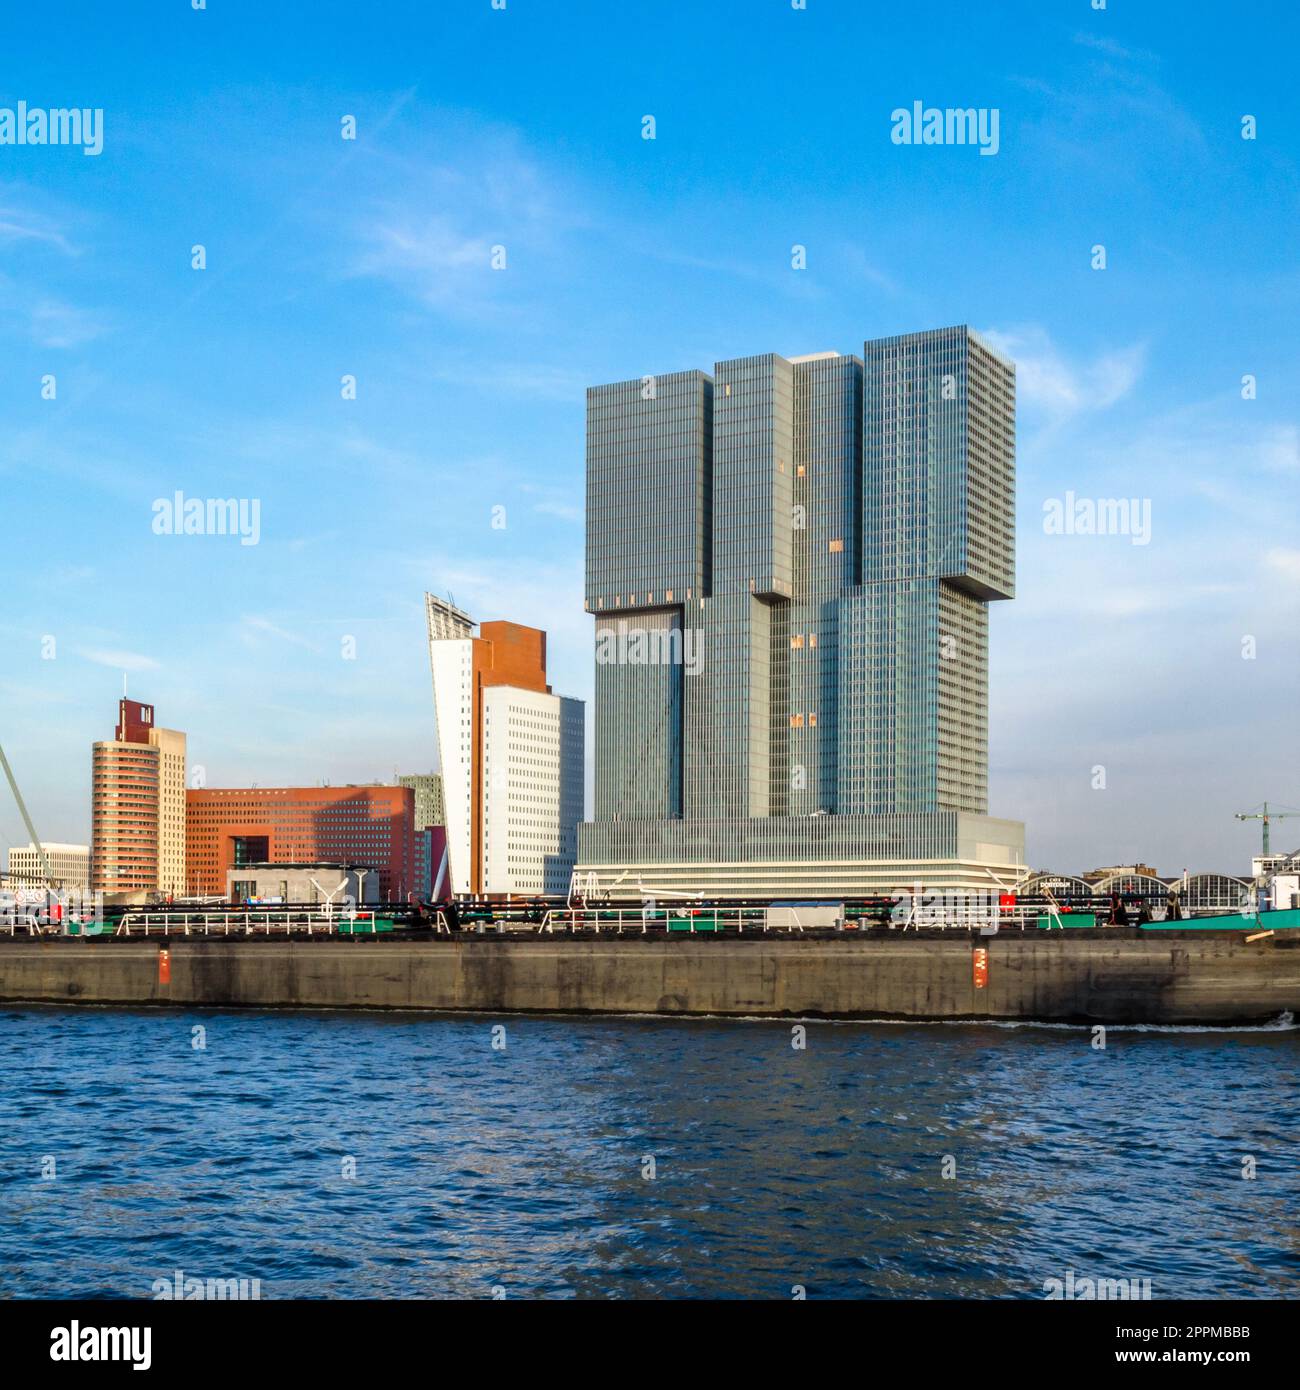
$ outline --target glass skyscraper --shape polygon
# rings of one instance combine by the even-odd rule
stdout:
[[[965,326],[869,341],[860,357],[827,353],[787,359],[772,353],[717,363],[713,374],[682,372],[593,388],[588,391],[586,607],[596,621],[595,808],[579,836],[579,868],[591,886],[736,896],[799,893],[839,896],[914,885],[991,887],[1022,872],[1023,826],[987,817],[987,604],[1014,595],[1014,367]]]

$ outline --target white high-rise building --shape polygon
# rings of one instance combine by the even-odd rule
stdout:
[[[450,892],[473,892],[473,833],[474,811],[472,746],[474,729],[473,662],[473,619],[449,603],[426,593],[426,605],[438,744],[443,790]]]
[[[161,893],[180,896],[186,892],[186,736],[184,732],[154,727],[149,734],[149,742],[159,749],[158,808],[158,888]]]
[[[565,893],[576,855],[576,828],[583,815],[583,702],[554,695],[546,681],[546,634],[538,629],[504,621],[484,622],[474,636],[475,620],[445,600],[425,594],[445,816],[450,890],[459,895]]]
[[[506,686],[493,686],[485,690],[482,751],[484,892],[503,893],[563,894],[568,890],[576,854],[576,827],[583,814],[583,766],[584,708],[580,700]]]

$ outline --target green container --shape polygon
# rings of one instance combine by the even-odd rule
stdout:
[[[668,921],[668,930],[682,932],[715,932],[723,929],[723,924],[718,918],[717,913],[702,913],[696,916],[686,917],[670,917]]]
[[[1059,918],[1052,916],[1040,916],[1036,918],[1036,926],[1041,929],[1074,928],[1094,928],[1097,924],[1096,914],[1091,912],[1071,912],[1060,914]]]
[[[367,935],[392,932],[396,929],[393,920],[388,918],[382,918],[371,921],[343,921],[338,928],[339,934]]]

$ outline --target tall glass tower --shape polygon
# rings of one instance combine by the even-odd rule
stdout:
[[[717,363],[712,376],[691,371],[592,388],[588,393],[586,607],[596,618],[595,812],[579,836],[579,868],[598,886],[725,896],[870,893],[917,881],[952,887],[1015,880],[1023,862],[1023,826],[987,817],[987,604],[1014,595],[1014,368],[965,326],[866,342],[862,357],[826,353],[787,359],[772,353]]]

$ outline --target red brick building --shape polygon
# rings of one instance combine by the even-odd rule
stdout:
[[[289,863],[344,862],[374,866],[378,870],[381,901],[404,902],[416,887],[414,791],[402,786],[345,786],[312,788],[199,789],[187,791],[187,892],[192,895],[225,895],[227,870],[247,863],[270,862]]]

